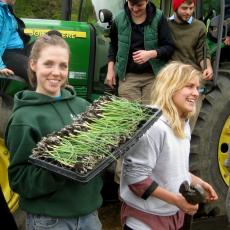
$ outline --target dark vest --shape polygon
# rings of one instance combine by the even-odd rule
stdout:
[[[126,72],[126,70],[128,59],[130,47],[131,36],[131,32],[132,30],[130,21],[126,13],[123,11],[115,18],[115,22],[117,27],[118,33],[118,50],[116,60],[116,72],[120,80],[124,79]],[[162,16],[162,12],[161,11],[157,9],[156,14],[151,23],[151,24],[145,26],[144,29],[144,42],[145,50],[154,50],[159,47],[158,46],[158,28],[159,22]],[[161,68],[165,65],[166,61],[162,60],[155,58],[157,59],[150,59],[149,62],[152,68],[154,75],[156,75]]]

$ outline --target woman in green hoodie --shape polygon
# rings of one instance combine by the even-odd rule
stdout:
[[[89,105],[87,101],[76,96],[75,91],[66,86],[68,74],[69,54],[69,48],[67,44],[61,37],[54,35],[51,36],[45,35],[37,39],[33,47],[29,60],[29,79],[31,84],[35,91],[28,90],[17,93],[14,100],[14,108],[7,127],[5,135],[6,145],[11,153],[11,157],[9,169],[9,179],[11,188],[20,195],[20,206],[27,214],[27,229],[37,229],[68,230],[72,229],[91,230],[101,230],[101,225],[97,213],[97,209],[102,205],[102,198],[100,194],[102,186],[102,181],[100,177],[96,177],[86,184],[82,184],[29,163],[28,160],[32,150],[43,136],[58,130],[71,123],[78,114],[84,112]]]

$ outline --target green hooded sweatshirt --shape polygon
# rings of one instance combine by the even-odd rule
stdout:
[[[63,89],[61,92],[61,98],[57,99],[31,91],[23,91],[16,94],[14,101],[14,108],[7,127],[5,135],[6,145],[11,154],[10,166],[8,170],[9,176],[9,180],[11,188],[20,195],[20,208],[29,213],[48,216],[68,218],[86,215],[99,208],[102,203],[102,198],[100,193],[102,186],[102,181],[99,175],[86,184],[79,183],[70,179],[29,163],[28,160],[32,150],[41,139],[44,136],[54,131],[58,131],[66,125],[72,123],[73,119],[78,114],[84,112],[89,105],[89,103],[83,99],[76,96],[74,91],[70,89]]]

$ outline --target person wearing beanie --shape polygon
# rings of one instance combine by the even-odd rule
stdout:
[[[171,59],[173,61],[179,61],[186,64],[190,64],[200,71],[202,71],[203,79],[203,85],[207,81],[212,80],[213,76],[213,71],[207,45],[206,44],[206,28],[204,23],[194,18],[193,15],[195,7],[195,0],[173,0],[172,3],[174,13],[169,19],[169,26],[171,30],[172,36],[174,41],[175,49]],[[190,124],[191,130],[193,130],[202,104],[203,96],[198,99],[196,114],[190,119]]]
[[[205,40],[206,40],[206,28],[203,22],[202,22],[192,17],[195,7],[195,0],[173,0],[173,4],[172,2],[174,12],[173,16],[169,18],[169,25],[171,29],[172,35],[175,45],[175,50],[171,60],[176,61],[180,61],[187,64],[192,64],[194,67],[203,72],[203,80],[211,80],[213,76],[213,72],[210,59],[210,56],[208,52]],[[204,52],[205,48],[207,52]]]

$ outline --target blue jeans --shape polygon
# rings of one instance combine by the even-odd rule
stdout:
[[[59,218],[43,216],[37,215],[27,214],[27,230],[101,230],[102,226],[100,221],[98,217],[98,213],[99,212],[95,211],[87,215],[74,218]]]

